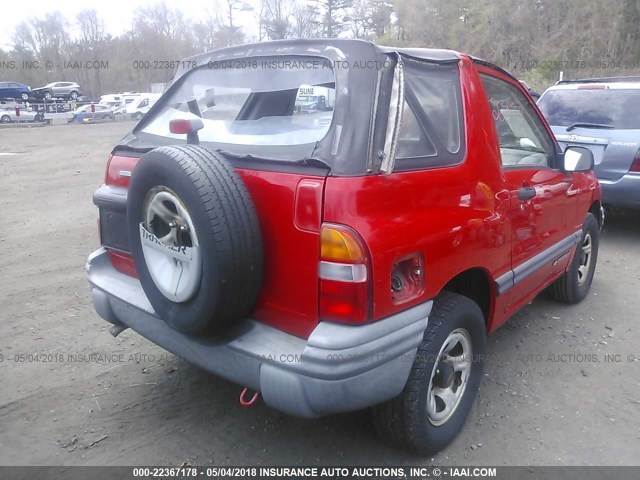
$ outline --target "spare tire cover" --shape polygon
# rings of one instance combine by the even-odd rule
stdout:
[[[260,230],[253,203],[243,182],[228,161],[217,154],[201,146],[187,145],[156,148],[142,156],[132,174],[127,203],[127,227],[132,253],[142,287],[157,315],[171,327],[184,333],[195,334],[219,329],[250,313],[259,293],[262,277],[263,257]]]

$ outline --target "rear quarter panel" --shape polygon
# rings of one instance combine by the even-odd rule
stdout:
[[[374,319],[383,318],[434,297],[457,274],[471,268],[482,268],[492,280],[511,269],[510,224],[508,220],[508,198],[504,198],[504,181],[500,167],[500,153],[492,128],[492,116],[474,65],[464,56],[460,63],[461,85],[465,120],[466,158],[460,165],[449,167],[352,178],[327,178],[325,189],[324,221],[349,225],[361,234],[371,252],[374,283]],[[390,279],[393,266],[398,259],[417,252],[423,253],[425,264],[425,291],[421,296],[403,304],[394,304],[391,298]],[[503,306],[499,305],[495,312],[503,311]],[[492,296],[496,293],[491,281]]]

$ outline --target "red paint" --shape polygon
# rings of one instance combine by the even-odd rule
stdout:
[[[139,278],[132,256],[129,254],[109,249],[108,254],[112,264],[116,270],[123,274],[137,278]]]
[[[295,201],[294,218],[295,224],[298,228],[312,232],[319,232],[322,219],[322,200],[324,181],[320,180],[304,178],[298,183],[295,195]]]
[[[132,157],[113,155],[109,158],[106,175],[105,184],[110,185],[128,188],[130,181],[130,175],[139,160],[137,157]]]
[[[318,323],[318,292],[319,230],[316,226],[320,212],[315,212],[324,184],[324,178],[305,175],[244,169],[237,169],[249,192],[256,208],[262,235],[264,258],[264,275],[261,293],[252,317],[300,337],[307,337]],[[299,219],[307,229],[300,229],[294,221],[297,207]]]
[[[174,119],[169,121],[169,131],[173,134],[189,134],[198,131],[202,126],[202,122],[199,118],[197,122],[193,120],[189,119]]]

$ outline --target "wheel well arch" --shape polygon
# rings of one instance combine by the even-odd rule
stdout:
[[[480,308],[483,314],[485,321],[485,325],[489,325],[491,317],[493,313],[494,301],[494,284],[488,271],[480,267],[476,267],[465,270],[459,273],[448,282],[442,289],[454,293],[467,297],[476,303]]]

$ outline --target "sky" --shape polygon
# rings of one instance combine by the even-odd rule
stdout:
[[[4,0],[7,5],[3,5],[0,17],[0,48],[5,50],[11,48],[11,37],[16,25],[23,21],[36,17],[42,18],[48,13],[59,10],[67,19],[74,21],[77,13],[84,9],[95,9],[100,17],[105,23],[107,32],[115,36],[130,28],[135,10],[139,7],[153,5],[160,0],[29,0],[27,8],[23,8],[24,4],[10,0]],[[196,20],[206,17],[209,12],[215,12],[220,4],[213,0],[164,0],[168,6],[181,10],[186,17]],[[239,12],[233,21],[244,27],[248,35],[255,34],[252,29],[257,23],[254,17],[254,12]],[[256,6],[259,0],[249,0],[246,2]]]

